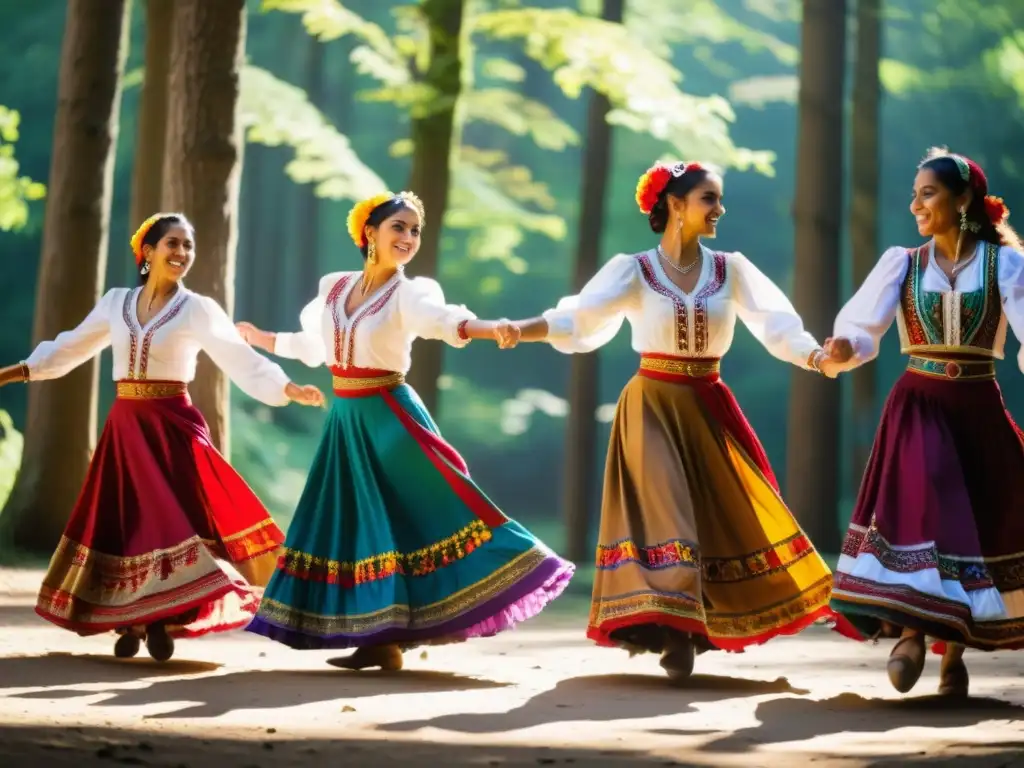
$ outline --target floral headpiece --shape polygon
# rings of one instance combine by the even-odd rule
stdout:
[[[399,200],[413,208],[419,215],[421,227],[425,225],[425,208],[420,198],[412,192],[404,191],[397,194],[388,191],[371,197],[357,203],[350,211],[347,221],[347,226],[350,236],[357,247],[361,249],[367,245],[365,230],[367,221],[375,209],[386,203]]]
[[[656,164],[647,170],[640,178],[637,184],[635,198],[640,211],[645,215],[649,215],[656,204],[661,194],[671,179],[680,177],[689,172],[705,169],[699,162],[667,164],[662,163]]]
[[[984,195],[983,201],[986,214],[992,224],[997,225],[1007,220],[1009,216],[1009,210],[1002,198],[987,194],[988,188],[988,183],[986,175],[980,166],[968,157],[953,153],[947,153],[939,156],[948,158],[954,162],[962,179],[977,193]]]
[[[1009,210],[1002,198],[990,195],[987,195],[984,199],[985,210],[990,221],[995,225],[1005,222],[1009,217]]]
[[[155,214],[146,219],[135,232],[130,241],[130,246],[135,257],[136,265],[141,265],[143,258],[143,242],[148,232],[155,223],[164,218],[173,215],[165,212]]]

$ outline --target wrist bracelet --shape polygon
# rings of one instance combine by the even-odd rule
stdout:
[[[457,334],[459,339],[467,341],[471,339],[466,330],[469,321],[468,319],[460,322],[457,327]]]
[[[22,361],[19,365],[20,365],[20,370],[22,377],[22,382],[28,382],[30,379],[30,370],[26,362]]]
[[[819,373],[822,373],[820,365],[827,355],[823,349],[819,348],[811,355],[810,365],[813,370]]]

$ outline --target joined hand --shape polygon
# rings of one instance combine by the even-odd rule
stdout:
[[[519,326],[506,319],[497,321],[493,334],[500,349],[510,349],[515,347],[519,343],[521,336],[521,330]]]

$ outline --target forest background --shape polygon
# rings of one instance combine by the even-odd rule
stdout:
[[[465,303],[482,317],[534,316],[577,286],[613,254],[647,249],[655,242],[632,198],[637,177],[656,159],[708,160],[725,167],[727,213],[714,247],[744,252],[791,295],[816,336],[827,336],[834,313],[886,245],[919,242],[908,206],[915,164],[930,145],[945,144],[978,160],[1010,207],[1024,203],[1024,165],[1020,159],[1024,96],[1024,3],[989,0],[535,0],[426,0],[403,3],[374,0],[143,0],[8,0],[0,7],[0,291],[0,362],[23,360],[40,334],[77,323],[104,289],[136,282],[128,240],[141,218],[175,200],[193,204],[202,272],[189,284],[220,299],[234,316],[275,331],[293,329],[321,274],[361,264],[344,226],[352,201],[383,188],[416,190],[427,201],[428,237],[412,271],[437,276],[451,302]],[[420,341],[413,378],[448,439],[464,454],[478,483],[506,510],[585,565],[592,552],[608,428],[617,394],[638,365],[625,331],[596,355],[569,359],[540,344],[503,352],[481,341],[459,351]],[[828,383],[771,358],[743,329],[722,369],[763,443],[795,511],[823,550],[836,553],[885,393],[904,367],[894,330],[865,374]],[[89,370],[62,384],[42,384],[36,408],[61,417],[31,417],[28,388],[16,384],[1,390],[0,557],[9,561],[45,554],[60,533],[112,394],[109,350],[100,358],[98,386]],[[317,444],[323,413],[314,409],[263,407],[232,387],[228,399],[214,386],[201,400],[220,445],[279,520],[287,526]],[[76,109],[107,117],[107,156],[73,157]],[[196,130],[222,130],[239,148],[229,167],[183,155]],[[999,369],[1009,410],[1024,416],[1024,393],[1015,364],[1018,342],[1011,338]],[[109,88],[68,96],[74,77],[92,66]],[[329,373],[285,362],[295,380],[329,387]],[[172,188],[186,163],[199,175],[189,191]],[[90,195],[89,210],[49,222]],[[220,207],[196,189],[227,189]]]

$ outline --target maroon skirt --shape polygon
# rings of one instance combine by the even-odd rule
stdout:
[[[997,382],[991,377],[955,379],[909,370],[897,382],[886,403],[835,576],[832,605],[864,635],[876,634],[882,622],[924,630],[929,636],[986,650],[1024,647],[1024,436],[1006,409]]]
[[[182,382],[118,382],[118,393],[93,456],[83,488],[42,584],[36,608],[38,615],[81,636],[163,621],[172,635],[186,637],[244,627],[256,612],[263,586],[272,574],[283,534],[250,488],[211,443],[208,425],[192,403]]]

